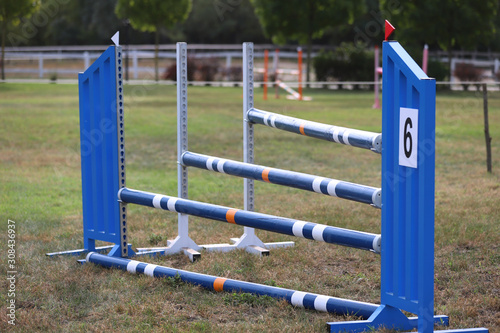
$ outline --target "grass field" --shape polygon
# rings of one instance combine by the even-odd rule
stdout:
[[[0,331],[13,330],[21,332],[155,331],[166,332],[325,332],[326,322],[353,319],[291,307],[285,303],[264,297],[211,292],[170,279],[158,280],[88,265],[79,266],[74,257],[46,258],[45,253],[83,247],[79,142],[78,93],[76,85],[36,85],[0,84],[0,273]],[[493,174],[486,174],[482,99],[471,92],[437,94],[435,313],[450,315],[450,328],[489,327],[491,332],[500,332],[500,129],[500,93],[490,93],[490,128],[493,139]],[[241,251],[223,254],[203,253],[201,260],[191,264],[184,255],[143,259],[149,262],[198,272],[362,301],[379,303],[380,258],[372,253],[265,232],[256,231],[263,241],[297,241],[294,248],[272,250],[270,257],[259,258]],[[130,188],[176,195],[176,106],[175,87],[153,86],[127,86],[125,90],[127,183]],[[256,163],[380,187],[380,156],[371,152],[257,127],[255,149]],[[242,91],[238,88],[191,87],[189,91],[189,145],[191,151],[240,160],[242,155]],[[256,211],[376,233],[380,230],[380,211],[366,205],[256,182]],[[373,131],[381,131],[381,112],[371,109],[374,94],[367,92],[306,91],[314,101],[300,103],[283,99],[262,101],[261,91],[257,90],[256,107],[316,121]],[[128,219],[133,246],[166,245],[166,240],[177,236],[176,215],[169,213],[130,205]],[[243,184],[242,179],[190,169],[190,199],[242,208]],[[243,228],[192,217],[191,236],[198,244],[227,243],[230,237],[240,236]],[[7,323],[7,251],[9,218],[16,224],[17,277],[16,292],[16,327]]]

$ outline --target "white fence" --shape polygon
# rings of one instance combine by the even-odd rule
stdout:
[[[84,71],[108,46],[43,46],[41,47],[18,47],[12,48],[6,47],[5,62],[5,71],[10,77],[33,78],[76,78],[77,74]],[[269,69],[271,73],[277,71],[283,80],[296,81],[298,73],[297,66],[297,52],[295,46],[279,47],[279,56],[275,54],[276,45],[255,45],[255,58],[260,62],[264,56],[264,50],[269,50],[270,64]],[[124,47],[125,71],[126,77],[135,80],[154,77],[154,69],[152,61],[154,57],[154,45],[131,45]],[[242,56],[241,45],[190,44],[188,48],[190,55],[194,58],[213,58],[219,60],[221,69],[229,70],[233,66],[240,66]],[[457,63],[466,63],[485,70],[482,80],[496,81],[495,74],[500,71],[500,53],[462,52],[454,52],[457,57],[452,59],[450,71],[450,83],[460,83],[453,74]],[[175,45],[165,44],[159,47],[160,71],[164,72],[166,64],[175,62]],[[445,63],[449,61],[446,53],[440,51],[431,53],[431,57],[436,58]],[[322,47],[315,46],[312,55],[314,57]],[[280,63],[278,59],[287,59]],[[257,72],[262,72],[262,69],[257,68]]]
[[[107,47],[103,46],[70,46],[66,47],[40,47],[6,48],[5,59],[5,73],[33,75],[41,79],[49,75],[58,75],[63,74],[76,76],[79,72],[83,72],[102,52]],[[128,47],[124,46],[125,69],[129,78],[137,80],[146,73],[150,78],[154,70],[150,61],[154,58],[154,45],[135,45]],[[234,63],[241,64],[242,54],[240,45],[204,45],[190,45],[189,50],[190,56],[194,58],[215,58],[220,60],[224,63],[223,67],[229,70]],[[289,47],[276,53],[276,47],[271,45],[261,45],[256,47],[255,58],[263,58],[265,49],[269,49],[270,64],[270,71],[278,70],[278,59],[286,59],[296,64],[297,52]],[[175,61],[175,45],[161,45],[158,55],[163,66],[164,60]],[[298,70],[281,65],[278,73],[293,75],[298,75]],[[313,51],[313,57],[318,53]],[[164,67],[159,70],[164,71]]]

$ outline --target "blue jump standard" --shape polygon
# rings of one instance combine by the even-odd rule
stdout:
[[[190,152],[185,152],[181,158],[181,164],[185,166],[198,168],[227,174],[240,177],[296,188],[364,203],[370,204],[377,208],[381,208],[381,189],[363,185],[296,172],[229,160]]]
[[[337,143],[370,150],[379,153],[382,151],[382,134],[378,133],[346,128],[314,122],[286,116],[253,108],[247,112],[248,120],[253,123],[267,126],[302,135]]]
[[[357,231],[297,220],[231,208],[184,199],[146,192],[122,188],[118,193],[118,198],[124,203],[136,204],[196,216],[213,220],[221,221],[258,229],[330,243],[372,251],[376,253],[380,253],[380,249],[381,239],[380,235]]]

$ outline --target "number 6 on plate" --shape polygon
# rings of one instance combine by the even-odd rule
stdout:
[[[399,135],[399,165],[413,168],[417,168],[418,140],[418,109],[405,108],[401,107],[400,110]]]

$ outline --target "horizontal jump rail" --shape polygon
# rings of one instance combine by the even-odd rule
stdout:
[[[125,188],[121,188],[118,193],[118,197],[121,202],[141,205],[210,219],[283,234],[321,241],[328,243],[335,244],[372,251],[376,253],[380,253],[381,236],[377,234],[368,233],[297,220],[242,210],[190,200],[173,197]]]
[[[179,277],[183,282],[193,284],[211,290],[219,292],[223,291],[234,292],[250,293],[258,295],[266,295],[275,298],[285,300],[294,306],[320,311],[346,315],[353,315],[360,316],[366,319],[377,310],[378,305],[374,304],[327,296],[259,284],[224,278],[167,267],[142,262],[123,258],[112,257],[92,252],[86,256],[86,261],[102,266],[112,268],[117,268],[135,274],[142,274],[157,278],[168,277]]]
[[[257,109],[251,108],[247,114],[248,120],[253,123],[267,126],[298,134],[328,141],[370,150],[379,153],[382,151],[382,134],[336,126],[319,123],[286,116]]]
[[[381,209],[381,189],[363,185],[296,172],[229,160],[190,152],[185,152],[181,157],[180,163],[185,166],[198,168],[222,173],[245,178],[301,189],[341,198],[358,202],[370,204]]]

